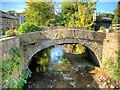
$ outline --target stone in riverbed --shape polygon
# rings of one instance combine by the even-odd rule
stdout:
[[[116,88],[112,85],[110,85],[110,88]]]

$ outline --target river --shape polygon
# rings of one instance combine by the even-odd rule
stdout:
[[[91,74],[89,72],[92,70],[94,70],[94,66],[87,60],[86,59],[84,55],[82,57],[80,54],[66,53],[65,52],[65,51],[68,52],[68,49],[63,45],[58,45],[51,49],[50,54],[50,62],[48,68],[48,70],[44,72],[37,72],[34,70],[32,70],[32,74],[30,78],[27,79],[27,84],[25,84],[24,89],[24,90],[31,89],[29,90],[36,88],[91,88],[89,87],[94,88],[98,87],[98,86]]]

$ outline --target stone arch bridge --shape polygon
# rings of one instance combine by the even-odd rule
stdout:
[[[22,75],[28,70],[28,66],[33,55],[37,53],[39,51],[48,47],[59,44],[74,43],[79,43],[84,45],[92,51],[91,56],[94,55],[97,59],[100,66],[102,68],[107,72],[111,72],[112,71],[116,72],[116,71],[120,70],[120,32],[110,33],[94,32],[96,31],[83,30],[72,28],[65,28],[53,29],[49,28],[48,30],[39,31],[26,34],[19,35],[17,36],[0,39],[0,61],[5,60],[11,60],[10,57],[11,59],[10,49],[13,48],[19,48],[22,52],[22,59],[20,64],[20,68],[16,68],[16,72],[13,72],[12,75],[13,75],[11,78],[14,76],[15,79],[19,81],[22,80]],[[111,67],[109,68],[107,67],[109,66]],[[114,66],[115,67],[112,67],[110,66]],[[120,76],[118,76],[119,77],[120,79]],[[6,87],[5,85],[4,87]]]
[[[85,30],[84,31],[77,29],[72,29],[68,30],[64,29],[60,29],[58,30],[47,30],[39,32],[35,32],[27,34],[24,34],[19,37],[20,41],[20,44],[23,51],[24,49],[24,52],[26,56],[24,56],[28,59],[26,60],[30,60],[34,54],[35,54],[39,51],[48,47],[60,44],[69,43],[79,43],[84,45],[93,51],[99,61],[99,63],[102,63],[102,58],[103,42],[104,38],[105,40],[106,34],[104,33],[93,32]]]
[[[74,43],[79,43],[84,45],[94,52],[98,61],[100,65],[100,67],[102,66],[103,62],[109,58],[117,58],[120,56],[115,52],[118,52],[120,48],[120,33],[107,33],[91,31],[87,30],[83,30],[72,28],[51,29],[50,27],[50,29],[41,31],[34,32],[26,34],[19,35],[17,36],[4,39],[1,39],[0,42],[1,46],[2,44],[1,53],[1,58],[8,58],[9,56],[8,50],[12,47],[17,47],[21,49],[24,54],[23,55],[24,62],[26,66],[30,63],[30,60],[34,54],[35,54],[39,51],[48,47],[59,44]]]

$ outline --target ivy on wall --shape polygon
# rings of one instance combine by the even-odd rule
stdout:
[[[10,52],[11,58],[8,60],[2,60],[2,68],[1,66],[2,74],[2,84],[4,89],[4,87],[7,88],[5,87],[10,88],[21,88],[25,85],[23,84],[27,82],[26,81],[25,79],[31,74],[30,70],[26,70],[26,72],[21,74],[20,72],[21,68],[21,63],[22,57],[21,59],[22,54],[20,50],[17,48],[13,48],[9,50],[11,51]]]
[[[114,78],[119,79],[120,79],[120,71],[119,66],[120,64],[120,60],[117,59],[110,58],[106,60],[103,65],[104,66],[103,69],[107,71],[109,74],[110,75]],[[117,60],[119,61],[117,62],[116,60]]]

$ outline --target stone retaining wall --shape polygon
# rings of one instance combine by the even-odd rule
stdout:
[[[102,64],[101,68],[105,69],[105,71],[112,75],[114,77],[116,77],[120,79],[120,32],[116,33],[107,33],[106,35],[106,39],[104,39],[103,48],[102,60]]]
[[[0,39],[0,61],[4,59],[5,60],[9,59],[10,57],[10,52],[9,52],[11,48],[19,48],[19,44],[20,46],[19,41],[19,37],[15,36],[16,37],[11,37]]]

